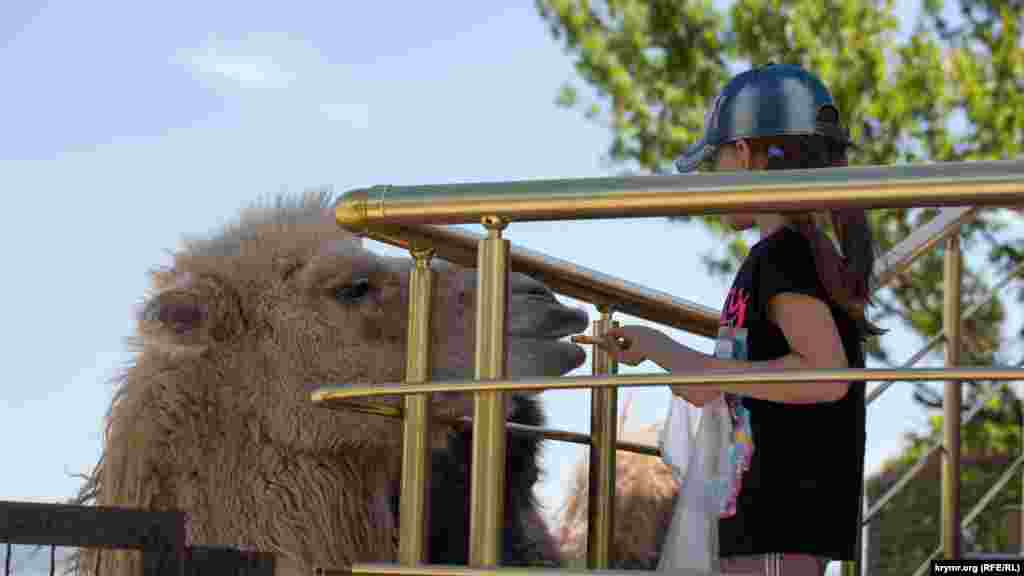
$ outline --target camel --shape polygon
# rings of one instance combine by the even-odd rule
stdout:
[[[614,505],[614,521],[610,568],[625,570],[656,570],[663,541],[669,530],[679,485],[674,478],[671,470],[659,457],[619,450],[616,454],[616,483]],[[588,503],[588,462],[585,456],[575,467],[573,481],[566,498],[558,532],[559,545],[565,562],[571,565],[585,562],[587,549]],[[657,446],[660,424],[655,424],[641,429],[619,433],[619,440],[652,446]]]
[[[392,562],[396,560],[401,430],[398,419],[319,407],[310,402],[310,391],[322,385],[401,382],[405,374],[409,259],[377,256],[333,222],[330,194],[321,192],[281,198],[245,209],[238,220],[208,237],[186,240],[170,266],[151,272],[152,292],[139,309],[132,364],[120,374],[108,414],[102,456],[76,500],[100,505],[186,511],[188,545],[224,546],[275,553],[278,574],[308,574],[316,567],[345,567],[357,562]],[[562,338],[587,329],[587,313],[561,305],[547,286],[524,275],[510,275],[509,377],[560,376],[582,365],[584,350]],[[434,261],[437,279],[432,319],[432,379],[460,379],[473,377],[476,271]],[[538,476],[539,437],[509,437],[504,563],[558,564],[558,549],[541,518],[532,490]],[[468,533],[467,516],[448,512],[465,508],[468,497],[468,430],[435,425],[430,560],[452,564],[466,563],[465,543],[443,535]],[[434,412],[449,419],[472,415],[472,394],[444,393],[431,396]],[[508,404],[509,417],[526,424],[543,425],[543,411],[537,396],[517,395]],[[139,554],[103,552],[99,573],[120,575],[139,574]],[[77,567],[89,572],[95,558],[84,552]]]

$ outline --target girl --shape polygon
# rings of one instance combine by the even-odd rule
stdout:
[[[777,385],[753,383],[729,386],[725,396],[733,417],[739,480],[719,526],[722,572],[821,576],[829,560],[854,560],[860,523],[865,434],[864,383],[808,383]],[[874,262],[872,239],[863,210],[830,213],[841,251],[817,227],[814,215],[734,214],[724,219],[737,232],[757,226],[761,236],[739,269],[724,305],[714,356],[698,352],[653,329],[633,325],[612,330],[602,344],[621,362],[635,366],[648,358],[670,372],[722,369],[828,369],[864,366],[863,339],[882,333],[867,321],[864,310],[870,302],[869,281]],[[682,173],[701,166],[717,170],[803,169],[845,165],[848,142],[829,92],[820,80],[797,66],[769,65],[738,75],[728,83],[707,113],[705,136],[676,163]],[[721,389],[702,387],[673,387],[673,393],[699,406],[724,393]]]

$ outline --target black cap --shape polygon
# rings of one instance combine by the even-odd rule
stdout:
[[[730,80],[712,103],[705,117],[705,133],[701,139],[688,147],[675,163],[679,173],[692,172],[703,163],[711,161],[721,145],[741,139],[788,135],[819,134],[850,143],[840,124],[837,109],[830,93],[822,81],[799,66],[791,65],[770,64],[741,73]]]

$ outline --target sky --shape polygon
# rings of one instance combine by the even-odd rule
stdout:
[[[606,129],[554,104],[559,85],[575,78],[570,59],[550,37],[531,2],[419,3],[283,3],[199,2],[151,3],[6,0],[0,4],[0,189],[6,190],[8,216],[0,230],[7,280],[0,282],[8,329],[0,333],[8,376],[0,404],[0,435],[5,437],[0,500],[58,501],[74,494],[80,482],[72,474],[89,471],[99,457],[103,419],[112,394],[110,378],[130,360],[123,340],[131,334],[134,308],[146,291],[146,270],[168,262],[182,235],[206,234],[231,219],[239,208],[268,195],[326,185],[338,192],[365,186],[605,176],[615,172],[601,161],[610,139]],[[698,226],[635,220],[515,224],[506,233],[513,242],[715,308],[720,307],[728,285],[705,274],[699,257],[714,248],[712,237]],[[923,426],[926,417],[910,400],[910,385],[898,384],[868,410],[868,471],[899,450],[903,432]],[[581,446],[550,443],[544,454],[546,477],[537,491],[551,516],[561,502],[572,465],[584,454]],[[544,393],[551,426],[587,433],[589,392]],[[632,398],[627,429],[647,425],[665,417],[667,390],[636,389],[620,393],[620,404]],[[897,358],[909,357],[923,342],[895,325],[886,340]],[[669,330],[681,341],[710,352],[710,341]],[[907,23],[916,5],[904,4],[899,15]],[[621,373],[649,372],[657,368],[647,364]],[[396,250],[370,242],[370,248],[392,255]],[[935,356],[922,365],[939,365]]]

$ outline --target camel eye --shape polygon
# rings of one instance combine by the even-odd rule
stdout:
[[[371,285],[369,280],[365,278],[360,278],[337,288],[334,292],[334,297],[339,303],[346,304],[352,304],[360,302],[371,290]]]

